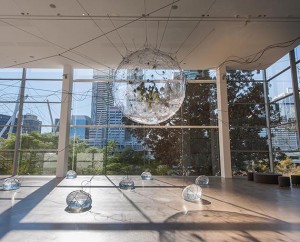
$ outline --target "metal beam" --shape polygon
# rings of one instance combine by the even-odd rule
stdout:
[[[295,58],[295,54],[294,50],[293,50],[289,52],[291,68],[291,75],[293,87],[293,93],[295,108],[296,124],[297,134],[298,148],[300,151],[300,107],[299,90],[297,74],[297,71]]]
[[[13,173],[12,175],[14,176],[18,174],[19,162],[20,152],[19,152],[21,141],[22,122],[23,116],[23,108],[24,100],[25,86],[26,74],[26,70],[27,69],[23,68],[22,78],[21,82],[20,91],[20,95],[19,99],[20,99],[18,111],[18,117],[16,134],[15,139],[14,157],[13,162]],[[11,124],[14,125],[14,123]]]

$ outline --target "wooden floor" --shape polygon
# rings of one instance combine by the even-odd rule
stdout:
[[[6,242],[25,241],[29,242],[68,241],[83,241],[87,242],[102,241],[118,242],[123,241],[133,242],[152,241],[169,242],[210,241],[300,241],[300,188],[281,188],[276,185],[260,184],[249,181],[244,178],[224,179],[217,177],[210,177],[209,185],[202,187],[203,196],[201,201],[196,203],[184,201],[181,196],[182,188],[194,182],[195,177],[156,177],[150,181],[143,181],[137,176],[133,176],[136,187],[133,191],[119,190],[118,185],[123,176],[94,176],[91,182],[91,186],[85,186],[85,190],[91,193],[93,202],[90,210],[83,213],[69,213],[65,211],[67,194],[75,190],[79,190],[83,181],[88,181],[92,177],[84,176],[72,180],[60,179],[53,177],[25,176],[20,178],[22,182],[21,188],[15,191],[0,191],[0,242]]]

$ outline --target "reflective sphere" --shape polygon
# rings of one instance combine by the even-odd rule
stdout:
[[[202,191],[201,187],[195,184],[192,184],[185,187],[182,192],[182,196],[184,200],[189,201],[199,201],[201,199],[202,195]]]
[[[113,85],[113,94],[115,103],[121,110],[125,116],[133,120],[133,121],[145,124],[157,124],[168,119],[176,113],[184,100],[186,87],[183,73],[177,61],[167,54],[156,49],[146,48],[132,53],[125,57],[116,70]]]
[[[75,179],[77,177],[77,173],[75,171],[71,170],[69,170],[66,174],[66,179]]]
[[[152,179],[152,174],[149,172],[146,171],[142,173],[141,176],[142,180],[152,180],[153,178]]]
[[[120,181],[119,185],[120,189],[126,190],[133,189],[135,188],[133,180],[132,181],[129,177],[125,177],[121,180],[123,181]]]
[[[91,195],[88,193],[81,190],[77,190],[72,192],[67,196],[66,200],[67,206],[66,211],[73,213],[77,213],[87,211],[91,208],[92,202]]]
[[[209,178],[208,177],[204,175],[200,175],[200,176],[196,178],[195,183],[195,184],[200,186],[203,185],[208,185],[209,181]]]
[[[7,191],[11,190],[15,190],[20,188],[21,182],[19,181],[20,180],[14,177],[12,177],[10,178],[5,179],[3,184],[2,186],[3,190]]]

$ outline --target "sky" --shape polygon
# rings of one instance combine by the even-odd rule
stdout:
[[[60,106],[61,98],[62,82],[58,80],[62,78],[63,70],[61,69],[27,69],[27,78],[37,79],[41,78],[54,79],[50,81],[41,81],[29,80],[26,82],[25,95],[25,101],[23,113],[24,114],[30,113],[36,115],[43,125],[51,125],[51,120],[47,102],[48,99],[53,121],[60,116]],[[82,115],[91,116],[92,84],[91,82],[74,82],[73,88],[72,115]],[[16,105],[15,101],[18,99],[19,87],[21,82],[17,80],[0,80],[0,114],[12,115]],[[270,82],[270,95],[271,99],[283,93],[291,90],[292,84],[291,82],[290,71],[288,70]],[[267,78],[273,76],[289,65],[289,57],[287,54],[266,70]],[[0,78],[21,78],[22,74],[22,69],[0,69]],[[76,69],[74,72],[74,79],[93,79],[93,69]],[[262,79],[262,74],[260,73],[255,73],[254,79]],[[42,132],[50,132],[52,128],[48,127],[42,128]],[[33,102],[45,102],[43,103],[31,103]]]

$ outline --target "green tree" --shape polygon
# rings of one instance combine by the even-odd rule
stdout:
[[[232,156],[232,164],[237,169],[246,169],[246,162],[263,160],[268,158],[266,137],[262,137],[261,132],[265,125],[265,110],[262,83],[253,81],[253,73],[250,71],[228,71],[227,78],[229,119]],[[216,175],[220,169],[218,157],[218,131],[214,129],[169,129],[133,129],[132,134],[144,142],[152,151],[156,160],[162,165],[164,164],[173,167],[179,163],[186,167],[192,167],[192,171],[198,174]],[[217,125],[217,123],[223,121],[217,119],[217,107],[216,86],[211,84],[188,84],[186,90],[186,96],[181,108],[175,115],[165,122],[161,123],[161,126],[184,125]],[[210,75],[209,71],[199,71],[195,79],[212,79]],[[130,124],[135,123],[125,117],[124,122]],[[262,152],[252,152],[257,150]]]
[[[58,141],[58,136],[52,133],[45,134],[41,134],[37,132],[33,132],[21,135],[20,155],[19,170],[19,174],[40,174],[42,173],[44,150],[49,149],[57,149]],[[9,152],[6,150],[13,150],[15,147],[15,135],[11,134],[7,139],[0,139],[0,150],[2,157],[2,165],[1,174],[11,174],[12,170],[12,164],[13,156],[11,151]],[[5,157],[9,157],[9,160],[4,159]]]

